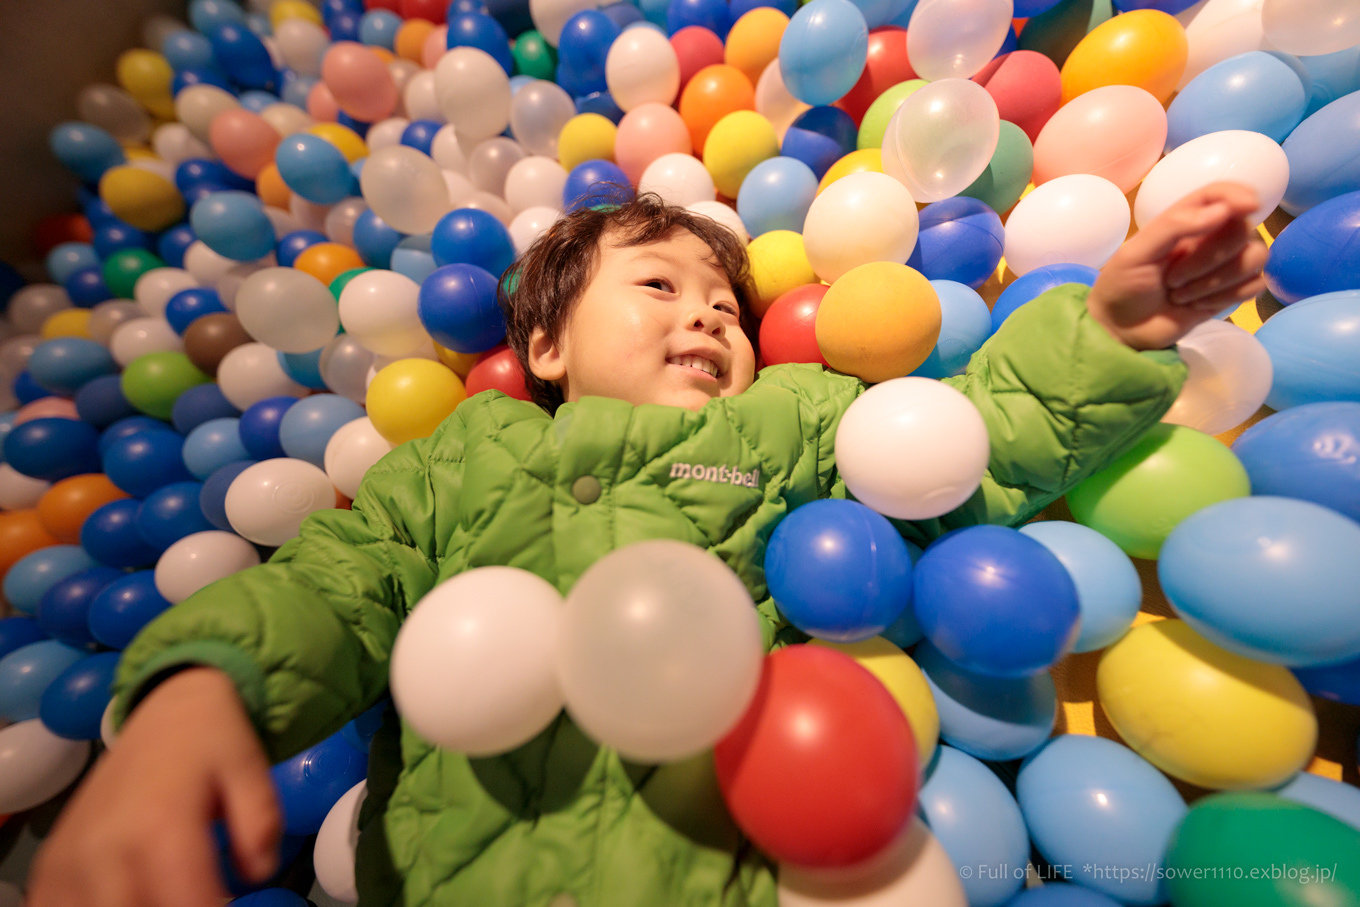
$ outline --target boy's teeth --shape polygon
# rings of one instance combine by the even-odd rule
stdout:
[[[667,360],[674,364],[696,368],[705,372],[715,377],[717,376],[717,368],[715,364],[701,357],[695,356],[686,356],[682,357],[677,357]]]

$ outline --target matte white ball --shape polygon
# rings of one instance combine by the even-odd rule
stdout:
[[[478,140],[500,135],[510,123],[511,93],[508,74],[492,56],[477,48],[461,46],[447,51],[435,66],[435,88],[437,100],[444,117],[462,136]]]
[[[803,239],[809,263],[822,280],[832,282],[854,268],[867,263],[884,261],[905,264],[916,244],[919,228],[917,208],[911,193],[900,181],[883,173],[865,172],[851,174],[832,183],[813,200],[804,222]]]
[[[527,571],[510,567],[484,567],[466,571],[436,586],[419,601],[400,629],[391,656],[390,685],[396,708],[418,734],[444,748],[477,756],[493,755],[515,749],[541,732],[562,709],[562,696],[554,668],[563,598],[550,583]]]
[[[403,117],[390,117],[371,126],[363,139],[371,152],[383,148],[401,144],[401,140],[405,130],[410,125],[410,120]]]
[[[393,448],[377,431],[366,416],[345,424],[332,435],[325,448],[324,459],[325,472],[334,486],[348,498],[354,499],[366,472]]]
[[[183,340],[162,317],[148,317],[129,320],[115,329],[110,338],[109,349],[115,361],[122,366],[126,366],[135,359],[152,352],[183,351]]]
[[[165,308],[170,298],[180,291],[199,286],[197,280],[187,271],[180,268],[163,267],[150,270],[142,274],[134,284],[134,299],[147,316],[163,317]]]
[[[434,70],[420,70],[411,76],[402,89],[402,105],[405,115],[412,119],[424,119],[442,123],[446,120],[438,101]]]
[[[225,500],[226,516],[233,529],[246,540],[262,545],[279,546],[296,537],[304,520],[314,512],[337,507],[336,490],[322,469],[304,461],[290,458],[276,458],[257,463],[244,470],[230,485]]]
[[[1253,131],[1227,130],[1197,137],[1177,147],[1156,164],[1144,179],[1138,191],[1133,210],[1136,223],[1141,228],[1185,196],[1212,183],[1227,180],[1247,185],[1257,193],[1261,205],[1248,218],[1252,226],[1260,225],[1276,209],[1283,197],[1289,181],[1289,161],[1282,147],[1269,137]]]
[[[0,463],[0,511],[20,510],[34,507],[42,496],[51,486],[50,482],[24,475],[6,463]]]
[[[515,214],[534,207],[561,207],[564,188],[568,175],[565,169],[553,158],[535,155],[518,160],[510,169],[505,178],[505,200]]]
[[[514,217],[508,227],[509,232],[517,255],[522,255],[537,238],[562,216],[561,207],[531,207],[521,211]]]
[[[869,389],[851,404],[840,422],[835,439],[835,461],[848,489],[867,506],[889,517],[917,520],[942,516],[965,502],[977,489],[986,471],[991,449],[986,425],[974,404],[964,394],[939,381],[914,376],[888,380]]]
[[[694,202],[686,206],[691,212],[704,215],[726,227],[744,244],[748,242],[750,237],[740,216],[733,207],[715,200]]]
[[[184,601],[196,592],[218,580],[260,563],[259,551],[246,540],[231,532],[210,530],[191,534],[177,541],[161,555],[155,567],[154,580],[158,592],[168,601],[174,604]]]
[[[662,155],[646,167],[639,181],[638,192],[653,192],[671,205],[687,206],[696,202],[716,200],[716,190],[712,176],[702,162],[690,154],[678,152]]]
[[[309,389],[294,380],[283,370],[275,350],[261,343],[249,343],[230,350],[218,365],[217,382],[226,399],[239,410],[243,411],[255,403],[272,396],[286,396],[301,397],[309,394]]]
[[[779,907],[826,907],[833,904],[843,907],[901,907],[908,904],[935,907],[968,907],[968,901],[957,870],[944,848],[919,818],[914,816],[899,838],[878,854],[860,864],[839,869],[817,870],[786,864],[780,864],[778,894]]]
[[[255,339],[285,353],[306,353],[322,347],[335,336],[340,323],[334,298],[325,284],[308,273],[291,268],[265,268],[252,274],[243,282],[237,293],[235,311],[243,328]]]
[[[673,103],[680,89],[680,64],[674,48],[664,34],[648,28],[635,28],[624,31],[611,45],[606,58],[605,75],[608,89],[616,104],[625,112],[645,103],[654,102],[669,106]]]
[[[1126,240],[1131,220],[1128,200],[1115,184],[1101,177],[1088,174],[1072,174],[1048,181],[1024,197],[1011,212],[1005,227],[1005,259],[1010,270],[1019,276],[1041,267],[1060,264],[1079,264],[1100,269]]]
[[[74,741],[53,734],[39,718],[14,723],[0,730],[0,814],[12,814],[30,809],[53,798],[71,784],[80,774],[89,758],[90,741]]]
[[[216,253],[200,240],[195,240],[186,250],[183,260],[184,267],[201,286],[215,286],[220,278],[239,263]]]
[[[367,793],[366,779],[344,793],[327,814],[317,834],[314,845],[313,859],[316,881],[332,899],[345,903],[358,903],[358,894],[355,879],[355,867],[359,813]]]
[[[344,287],[339,300],[339,319],[345,330],[368,349],[380,355],[401,357],[413,352],[429,339],[418,315],[419,284],[404,275],[394,271],[375,269],[358,274]]]

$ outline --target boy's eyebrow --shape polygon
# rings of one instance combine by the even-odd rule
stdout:
[[[668,264],[676,264],[678,256],[665,255],[650,248],[644,248],[636,254],[633,261],[653,260]],[[710,254],[702,257],[702,261],[721,276],[723,283],[730,287],[731,283],[727,273],[718,260]]]

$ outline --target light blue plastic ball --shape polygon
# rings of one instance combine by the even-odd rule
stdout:
[[[1273,383],[1265,404],[1276,411],[1307,403],[1338,401],[1360,401],[1360,290],[1347,290],[1316,296],[1290,306],[1268,319],[1255,335],[1269,354],[1273,369]]]
[[[813,0],[794,14],[781,39],[778,59],[785,86],[794,97],[812,106],[829,105],[852,89],[864,70],[868,49],[868,28],[861,10],[848,0]]]
[[[1225,130],[1247,130],[1264,134],[1281,143],[1303,119],[1308,101],[1308,91],[1296,71],[1277,55],[1263,51],[1253,51],[1229,58],[1208,68],[1189,82],[1174,99],[1167,111],[1168,128],[1166,150],[1171,150],[1198,136]]]
[[[1050,863],[1070,868],[1070,879],[1130,905],[1165,904],[1164,881],[1155,877],[1175,831],[1188,810],[1178,790],[1156,768],[1123,745],[1101,737],[1069,734],[1054,738],[1022,766],[1017,783],[1017,800],[1036,847]],[[1109,870],[1120,867],[1136,868],[1139,872],[1128,879]],[[1146,867],[1155,868],[1149,879]]]
[[[939,379],[964,373],[969,361],[991,334],[991,314],[985,302],[977,292],[964,284],[948,280],[932,280],[931,285],[936,291],[941,308],[941,326],[938,340],[928,357],[911,375]]]
[[[1042,544],[1061,560],[1076,585],[1081,615],[1079,636],[1073,652],[1094,651],[1114,643],[1129,629],[1138,612],[1142,597],[1141,581],[1131,560],[1117,545],[1095,530],[1074,522],[1051,520],[1028,523],[1019,530]]]
[[[918,806],[933,834],[949,856],[960,876],[970,907],[998,907],[1023,887],[1030,853],[1030,843],[1023,817],[1015,799],[997,776],[977,759],[949,746],[941,746],[918,795]]]
[[[44,640],[21,647],[0,659],[0,717],[11,722],[19,722],[39,717],[42,696],[51,682],[69,667],[87,655],[85,651],[56,640]]]
[[[182,451],[185,466],[193,477],[204,481],[219,468],[230,462],[250,458],[240,437],[238,418],[224,417],[210,420],[195,427],[185,438]]]
[[[77,572],[97,566],[97,562],[79,545],[56,545],[34,551],[15,562],[4,575],[3,592],[6,600],[18,611],[25,614],[36,614],[43,595],[55,584]]]
[[[382,47],[388,50],[393,49],[397,32],[404,22],[401,16],[390,10],[378,8],[365,13],[360,21],[359,38],[363,44]]]
[[[35,382],[44,389],[56,394],[73,395],[86,383],[100,376],[118,373],[119,367],[105,346],[92,340],[78,337],[59,337],[41,343],[35,347],[28,364],[28,371]]]
[[[101,260],[91,244],[79,242],[66,242],[55,246],[46,256],[45,267],[52,281],[58,284],[64,284],[69,277],[77,271],[87,268],[101,266]]]
[[[1196,512],[1176,526],[1161,548],[1157,570],[1163,591],[1180,616],[1198,632],[1219,646],[1258,661],[1304,667],[1327,665],[1360,657],[1360,556],[1360,525],[1321,505],[1292,498],[1253,496],[1220,502]]]
[[[741,184],[737,200],[737,210],[749,234],[754,237],[773,230],[785,230],[801,233],[807,213],[817,192],[818,180],[812,170],[804,163],[791,157],[779,156],[762,161],[751,170]]]
[[[306,133],[296,133],[279,142],[275,154],[275,161],[281,178],[290,189],[306,200],[323,205],[334,204],[350,196],[354,178],[348,161],[336,146],[319,136]]]
[[[65,122],[54,127],[50,135],[49,144],[54,155],[64,166],[82,180],[91,183],[96,183],[107,169],[124,164],[126,159],[122,148],[113,136],[99,127],[79,122]]]
[[[1311,93],[1305,116],[1309,116],[1336,100],[1360,89],[1360,45],[1333,53],[1297,58],[1311,79]]]
[[[324,470],[325,447],[337,430],[349,422],[364,417],[365,411],[361,406],[345,397],[334,394],[318,394],[300,400],[286,411],[280,423],[279,440],[286,454],[290,457],[306,461]]]
[[[219,255],[238,261],[255,261],[274,251],[276,240],[275,232],[259,198],[253,193],[241,191],[212,192],[195,203],[190,212],[190,223],[198,239]]]

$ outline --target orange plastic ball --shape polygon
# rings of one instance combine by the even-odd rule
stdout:
[[[354,249],[338,243],[329,242],[316,244],[306,249],[295,259],[293,267],[311,275],[327,286],[342,273],[350,269],[367,267],[362,259]]]
[[[1084,93],[1103,86],[1121,84],[1143,88],[1165,105],[1174,93],[1188,60],[1188,42],[1184,28],[1176,18],[1160,10],[1142,9],[1120,14],[1097,26],[1079,42],[1068,57],[1061,70],[1063,104]]]
[[[256,176],[256,191],[263,205],[288,210],[291,195],[291,190],[284,182],[275,163],[269,162]]]
[[[61,543],[43,525],[36,509],[27,509],[0,513],[0,578],[4,575],[12,565],[29,553]]]
[[[709,132],[716,123],[728,114],[740,110],[755,110],[755,97],[753,83],[739,68],[725,64],[716,64],[700,70],[686,85],[680,97],[679,112],[690,132],[694,148],[703,149]]]
[[[39,499],[36,509],[43,526],[50,534],[64,544],[79,544],[80,530],[87,518],[97,509],[113,501],[126,498],[130,496],[118,488],[103,474],[84,474],[70,477],[54,483]]]
[[[924,362],[938,341],[942,317],[938,295],[927,279],[912,267],[891,262],[874,262],[854,268],[833,283],[818,308],[815,325],[817,343],[826,361],[835,369],[873,383],[907,375]]]
[[[422,62],[424,45],[429,36],[436,28],[435,24],[424,19],[413,18],[407,20],[397,31],[394,42],[394,49],[398,57],[418,63]]]
[[[778,58],[782,36],[789,23],[789,17],[779,10],[765,6],[751,9],[739,18],[729,31],[725,47],[724,62],[739,69],[746,75],[753,85],[757,83],[768,64]]]

